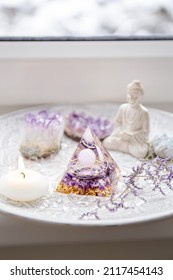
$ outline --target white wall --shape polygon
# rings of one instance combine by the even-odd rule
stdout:
[[[125,100],[126,90],[126,85],[133,79],[140,79],[144,85],[145,93],[145,102],[173,102],[173,41],[147,41],[141,41],[137,42],[0,42],[0,105],[6,105],[56,103],[72,103],[103,101],[108,101],[121,102]]]

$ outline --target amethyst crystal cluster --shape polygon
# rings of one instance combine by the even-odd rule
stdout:
[[[80,139],[88,126],[89,126],[99,139],[101,140],[105,138],[111,134],[113,130],[113,123],[109,121],[110,120],[104,118],[94,117],[88,115],[83,112],[79,113],[75,112],[72,112],[67,116],[65,124],[65,131],[67,135],[73,138],[75,138]]]
[[[88,128],[87,128],[72,157],[68,165],[65,173],[56,190],[56,191],[61,192],[67,194],[73,193],[82,195],[86,195],[101,196],[103,197],[111,195],[118,182],[119,176],[120,171],[118,166],[109,154],[107,150],[103,147],[101,143],[94,133]]]
[[[50,113],[46,110],[44,110],[37,113],[38,114],[33,114],[29,113],[25,115],[25,130],[23,140],[20,146],[20,150],[23,155],[27,158],[31,159],[35,159],[49,156],[51,154],[58,151],[60,148],[61,139],[63,134],[64,127],[64,123],[62,115],[58,112],[54,113]]]

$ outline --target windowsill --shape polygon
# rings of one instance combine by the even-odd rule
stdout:
[[[153,58],[158,57],[173,57],[173,40],[149,40],[147,41],[143,40],[125,41],[123,40],[113,41],[112,40],[106,41],[60,41],[4,41],[0,40],[0,59],[31,59],[74,58],[128,58],[149,57]]]

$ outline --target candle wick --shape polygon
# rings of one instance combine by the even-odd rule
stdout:
[[[25,178],[25,173],[23,172],[20,173],[24,176],[22,177]]]

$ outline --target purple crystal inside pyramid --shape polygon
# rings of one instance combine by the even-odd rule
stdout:
[[[108,196],[111,195],[112,191],[116,187],[119,177],[120,170],[118,166],[96,136],[91,130],[90,128],[87,128],[76,149],[68,165],[64,175],[59,184],[56,191],[68,194],[73,193],[83,195]]]
[[[88,126],[89,126],[99,139],[101,140],[105,138],[111,134],[113,130],[113,123],[107,119],[106,118],[94,117],[88,115],[83,112],[79,113],[75,112],[71,112],[66,119],[65,127],[65,131],[67,135],[73,138],[78,138],[80,139]]]

